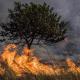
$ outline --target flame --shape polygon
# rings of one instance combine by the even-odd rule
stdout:
[[[10,44],[6,46],[3,51],[1,55],[0,56],[0,63],[6,63],[9,68],[17,75],[15,76],[21,76],[26,74],[24,73],[31,73],[36,75],[40,74],[53,75],[57,74],[58,75],[62,73],[66,73],[65,72],[64,68],[60,68],[58,67],[52,66],[45,64],[40,63],[40,60],[36,57],[34,56],[32,52],[33,50],[34,49],[31,50],[25,47],[24,48],[22,52],[22,55],[17,54],[17,46],[14,44]],[[66,71],[71,72],[77,73],[76,72],[80,73],[80,67],[77,67],[75,63],[69,58],[66,60],[66,62],[68,66],[68,70]],[[5,69],[0,66],[0,75],[4,75],[5,73],[6,67]]]
[[[32,56],[32,50],[27,49],[29,48],[24,48],[23,50],[23,54],[21,55],[17,54],[16,45],[14,44],[10,44],[6,47],[5,48],[1,56],[3,61],[7,63],[10,68],[14,71],[17,76],[20,76],[24,74],[25,73],[30,71],[32,73],[38,75],[36,74],[42,73],[49,74],[53,74],[53,70],[52,67],[49,66],[44,64],[40,63],[38,58],[34,56]],[[9,49],[14,48],[14,50],[13,51]]]
[[[68,58],[66,61],[69,68],[68,71],[70,71],[74,73],[80,73],[80,67],[79,67],[74,63],[72,59]]]

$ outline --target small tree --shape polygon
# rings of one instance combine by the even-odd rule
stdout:
[[[30,48],[34,40],[34,39],[38,40],[38,42],[42,40],[50,42],[57,42],[63,40],[65,38],[65,34],[67,29],[67,23],[65,21],[61,20],[61,16],[58,16],[58,14],[54,12],[53,8],[50,8],[49,5],[48,6],[45,2],[43,5],[39,4],[29,3],[31,4],[22,4],[18,2],[15,2],[15,6],[13,10],[9,9],[9,20],[6,24],[4,23],[1,24],[1,26],[5,31],[4,33],[11,38],[15,38],[18,39],[16,38],[24,39],[26,43],[28,46],[28,48]]]

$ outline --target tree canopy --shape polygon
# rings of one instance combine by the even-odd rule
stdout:
[[[68,25],[66,24],[68,23],[61,19],[61,16],[58,15],[54,10],[54,9],[45,3],[43,4],[35,4],[31,2],[30,4],[24,3],[26,4],[23,4],[19,2],[15,2],[14,9],[9,9],[9,16],[8,14],[9,19],[7,23],[2,23],[1,26],[2,27],[4,31],[3,34],[1,33],[4,37],[4,35],[9,36],[10,40],[11,38],[15,38],[18,39],[18,37],[21,41],[23,38],[28,46],[28,48],[30,48],[34,40],[37,40],[38,42],[42,40],[48,42],[57,42],[63,40],[64,40]]]

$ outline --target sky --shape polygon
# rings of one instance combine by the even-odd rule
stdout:
[[[80,33],[80,0],[0,0],[0,22],[3,21],[7,21],[8,17],[7,19],[8,12],[8,8],[13,8],[14,7],[14,3],[13,5],[14,1],[21,1],[23,3],[27,3],[31,2],[40,3],[42,4],[44,1],[52,7],[54,7],[56,12],[61,15],[62,15],[64,19],[68,20],[71,24],[73,31],[72,36],[74,36],[71,41],[72,41],[77,44],[80,45],[80,35],[79,37]],[[66,45],[64,44],[68,42],[64,42],[63,45]]]
[[[8,13],[8,8],[12,8],[14,5],[13,6],[14,1],[21,1],[23,3],[28,3],[32,1],[32,2],[39,3],[43,3],[44,1],[52,7],[56,8],[55,9],[58,13],[58,14],[62,15],[65,19],[70,21],[72,25],[74,30],[75,30],[75,34],[73,35],[77,36],[77,34],[80,34],[79,29],[80,31],[80,0],[0,0],[0,21],[4,21],[5,20],[6,22]]]

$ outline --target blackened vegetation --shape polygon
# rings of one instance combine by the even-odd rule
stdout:
[[[49,8],[51,7],[45,3],[41,5],[42,4],[37,4],[31,3],[29,4],[25,3],[27,4],[22,4],[19,2],[15,2],[15,5],[13,10],[11,9],[9,9],[9,20],[6,24],[4,23],[1,24],[1,28],[2,27],[4,31],[2,32],[1,33],[2,36],[8,36],[9,38],[14,40],[15,39],[17,40],[18,39],[22,40],[23,38],[28,46],[28,48],[30,48],[32,44],[35,39],[39,42],[38,43],[42,40],[49,42],[58,42],[62,40],[64,40],[66,31],[67,31],[68,23],[61,19],[61,15],[60,17],[57,13],[55,13],[53,8]]]

